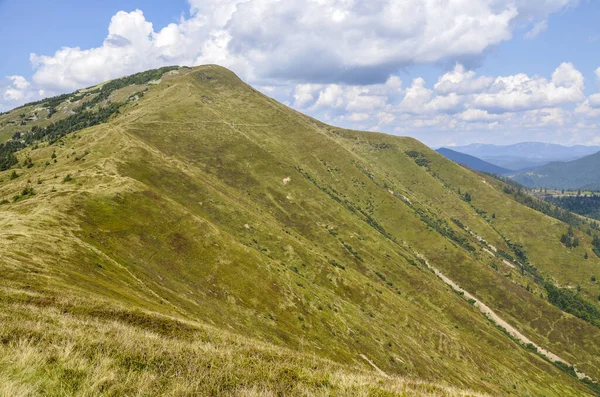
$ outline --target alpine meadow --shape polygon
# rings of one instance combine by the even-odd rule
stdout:
[[[415,139],[332,127],[302,114],[256,91],[224,67],[210,66],[174,67],[145,72],[17,108],[0,116],[1,159],[0,204],[0,396],[125,395],[237,395],[479,396],[484,395],[562,396],[597,395],[600,376],[600,255],[598,223],[531,197],[518,186],[454,164]]]

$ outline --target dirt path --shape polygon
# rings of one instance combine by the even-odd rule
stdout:
[[[387,378],[389,378],[389,376],[382,370],[371,360],[365,355],[364,354],[360,354],[360,357],[364,359],[366,361],[381,375]]]
[[[503,258],[503,263],[508,266],[514,269],[516,269],[516,266],[509,262],[508,260],[504,259]]]
[[[499,316],[487,306],[446,276],[441,272],[430,264],[421,254],[417,254],[420,258],[424,260],[427,267],[431,270],[443,281],[454,289],[454,290],[463,294],[465,298],[474,301],[474,306],[478,308],[482,313],[496,324],[502,327],[513,337],[526,345],[530,344],[534,346],[541,355],[553,362],[561,362],[566,364],[575,368],[572,364],[553,353],[543,348],[536,344]],[[582,379],[588,376],[576,369],[574,369],[579,379]]]

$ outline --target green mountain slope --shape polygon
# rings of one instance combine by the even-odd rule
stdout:
[[[592,379],[600,379],[600,328],[551,304],[543,281],[564,288],[580,285],[577,297],[596,309],[600,286],[588,280],[600,266],[599,257],[582,258],[593,245],[584,223],[574,229],[581,245],[568,249],[559,241],[569,225],[522,205],[503,183],[459,167],[413,139],[333,128],[296,112],[255,91],[225,69],[214,66],[170,70],[135,100],[98,102],[96,112],[115,105],[108,121],[70,134],[45,134],[14,154],[18,164],[0,174],[0,258],[4,325],[1,331],[0,381],[21,392],[65,384],[64,394],[104,392],[116,394],[144,387],[169,393],[314,394],[422,393],[458,395],[463,388],[496,395],[588,395],[593,389],[575,376],[570,364]],[[498,317],[530,340],[528,347],[498,327]],[[558,356],[563,364],[554,364],[532,346]],[[482,303],[498,316],[493,322],[480,311]],[[449,280],[466,292],[454,292]],[[15,359],[27,352],[28,361]],[[403,378],[427,381],[421,385]]]
[[[556,189],[588,189],[597,190],[600,186],[600,153],[596,153],[570,162],[554,162],[530,171],[518,173],[513,176],[514,180],[528,187]]]

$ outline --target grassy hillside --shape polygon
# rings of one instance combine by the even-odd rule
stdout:
[[[578,296],[597,308],[598,285],[586,283],[600,264],[596,256],[583,260],[584,251],[591,249],[591,237],[576,227],[581,246],[569,250],[559,241],[568,225],[516,202],[503,183],[459,167],[413,139],[333,128],[300,114],[255,91],[222,67],[207,66],[171,70],[134,101],[104,100],[96,110],[122,103],[106,122],[66,134],[44,135],[14,154],[18,163],[0,174],[0,263],[4,279],[2,340],[0,382],[21,393],[66,387],[56,394],[106,393],[118,394],[139,388],[173,394],[350,394],[423,393],[453,395],[464,389],[497,395],[587,395],[593,390],[575,376],[570,364],[593,379],[600,379],[600,328],[553,305],[539,276],[559,287],[582,285]],[[431,271],[423,258],[541,347],[559,356],[564,364],[554,364],[511,337]],[[526,252],[527,264],[518,262],[516,243]]]

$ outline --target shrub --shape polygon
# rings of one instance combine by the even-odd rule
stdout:
[[[21,196],[30,196],[35,195],[35,191],[34,190],[31,186],[28,186],[24,188],[21,193]]]
[[[334,260],[329,260],[329,263],[333,266],[339,268],[343,270],[345,270],[345,267],[342,265],[341,265]]]

